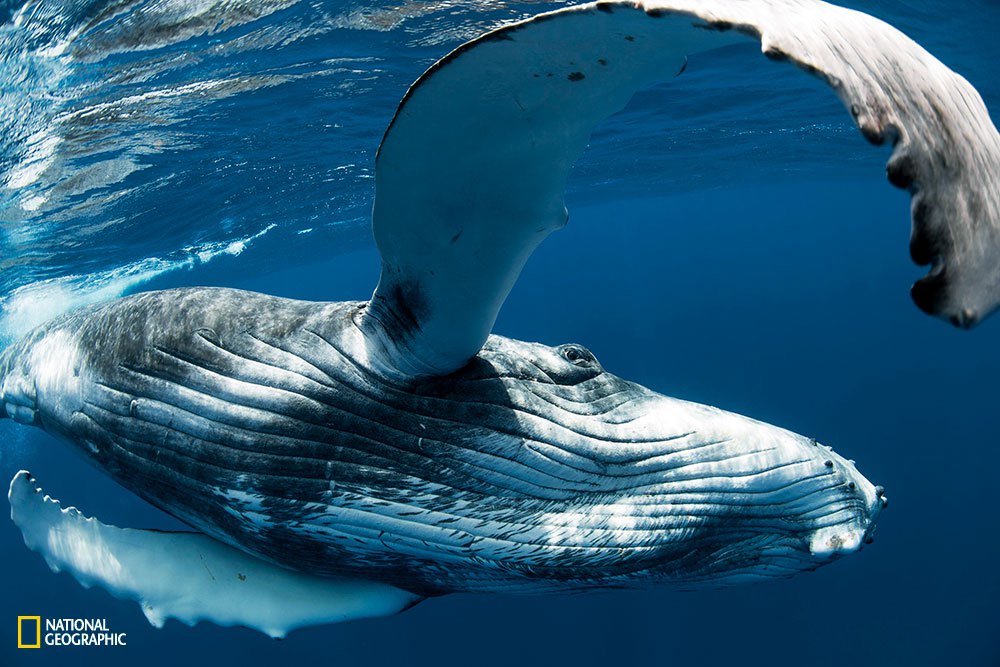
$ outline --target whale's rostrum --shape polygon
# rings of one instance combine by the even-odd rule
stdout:
[[[546,14],[485,34],[439,61],[409,89],[386,133],[377,160],[374,232],[383,262],[379,284],[370,302],[313,303],[224,289],[200,288],[145,293],[76,311],[42,326],[0,354],[0,401],[5,415],[69,439],[124,486],[208,536],[178,537],[171,548],[156,534],[83,523],[77,514],[52,512],[26,473],[13,480],[10,496],[14,519],[51,565],[122,596],[155,603],[156,616],[246,624],[274,634],[305,624],[398,611],[424,597],[459,591],[544,592],[666,584],[687,588],[784,577],[831,562],[869,542],[886,496],[848,461],[815,440],[718,409],[667,397],[607,372],[585,347],[521,342],[489,334],[498,310],[533,248],[567,220],[561,193],[569,170],[596,123],[623,107],[635,89],[675,75],[690,54],[749,38],[760,38],[765,53],[824,77],[846,103],[867,139],[895,143],[889,178],[913,192],[914,258],[932,257],[937,273],[914,293],[920,306],[969,327],[997,305],[997,192],[1000,139],[973,88],[898,31],[869,16],[810,0],[715,0],[702,2],[600,2]],[[176,571],[203,548],[212,559],[245,558],[287,576],[332,577],[329,592],[373,601],[263,619],[232,607],[198,609],[197,595],[181,604],[139,578],[94,567],[86,558],[127,548],[126,569],[168,560]],[[73,550],[49,536],[71,534],[100,545]]]

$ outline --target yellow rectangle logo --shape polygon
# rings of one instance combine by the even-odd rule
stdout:
[[[17,636],[19,649],[36,649],[41,647],[41,616],[18,616],[18,632]],[[30,626],[33,621],[35,628],[34,633],[30,632]],[[33,634],[34,638],[34,643],[24,643],[31,640]],[[26,627],[28,631],[25,632]]]

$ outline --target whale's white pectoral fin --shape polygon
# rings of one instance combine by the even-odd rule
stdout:
[[[170,617],[192,625],[204,619],[225,626],[239,625],[254,628],[273,637],[283,637],[287,632],[300,627],[395,614],[419,602],[422,597],[388,585],[360,580],[319,577],[284,569],[248,555],[200,533],[168,532],[117,528],[86,517],[75,508],[62,509],[59,502],[44,494],[27,471],[20,471],[12,480],[9,493],[12,519],[21,530],[27,547],[40,553],[54,571],[67,571],[85,587],[100,586],[116,597],[138,601],[150,623],[159,628]]]
[[[967,327],[993,310],[1000,301],[1000,138],[975,88],[897,30],[873,17],[815,0],[647,0],[599,2],[563,9],[495,30],[462,46],[433,66],[408,90],[384,138],[377,160],[374,232],[383,260],[380,282],[364,319],[372,360],[405,375],[440,374],[457,369],[480,349],[510,288],[535,246],[567,220],[562,194],[567,175],[597,123],[623,107],[635,91],[655,81],[670,79],[684,67],[686,55],[751,37],[760,39],[765,55],[792,62],[826,80],[840,96],[866,137],[874,143],[892,142],[897,146],[889,165],[889,180],[913,193],[912,255],[919,264],[934,263],[932,274],[915,285],[913,296],[921,308]]]

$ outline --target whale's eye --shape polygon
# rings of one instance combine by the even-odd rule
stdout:
[[[579,345],[574,344],[562,345],[559,349],[561,356],[568,361],[576,365],[583,366],[596,362],[595,356],[587,349]]]

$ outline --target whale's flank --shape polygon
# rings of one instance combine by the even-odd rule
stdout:
[[[553,348],[492,337],[475,361],[451,376],[403,382],[388,380],[364,366],[355,355],[366,348],[353,320],[361,304],[313,304],[221,289],[191,289],[143,294],[71,315],[39,332],[33,349],[51,338],[81,351],[75,394],[49,385],[36,397],[40,426],[67,436],[125,486],[207,534],[271,562],[306,572],[381,581],[412,592],[573,590],[666,581],[683,586],[783,576],[810,569],[859,547],[873,529],[884,498],[849,462],[804,437],[725,412],[664,397],[608,373],[580,346]],[[32,355],[13,347],[0,360],[32,375]],[[818,535],[836,536],[838,547],[819,553],[814,546]]]

